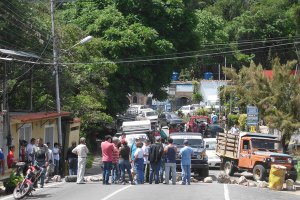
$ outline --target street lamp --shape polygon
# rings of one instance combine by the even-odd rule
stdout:
[[[56,96],[56,108],[58,115],[58,128],[57,126],[58,134],[58,141],[62,146],[62,136],[61,115],[60,93],[59,90],[59,76],[58,65],[59,67],[58,58],[58,53],[57,40],[55,30],[54,10],[55,8],[54,4],[54,0],[51,0],[51,15],[52,27],[53,47],[53,61],[55,76]],[[90,41],[93,37],[92,36],[88,36],[84,38],[67,50],[67,51],[72,48],[80,44],[83,44]]]

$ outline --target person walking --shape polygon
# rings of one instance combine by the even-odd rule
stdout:
[[[77,168],[78,158],[77,154],[73,153],[72,151],[76,146],[76,142],[74,141],[72,141],[71,147],[68,148],[67,153],[66,159],[65,162],[68,163],[68,169],[69,175],[77,175]]]
[[[33,151],[34,159],[35,159],[34,164],[35,165],[39,167],[42,171],[41,170],[40,183],[40,187],[43,188],[44,186],[44,181],[45,177],[46,169],[48,165],[48,147],[43,143],[43,139],[42,138],[38,138],[40,139],[37,139],[37,143],[35,147],[34,145]]]
[[[114,147],[112,157],[112,184],[118,184],[119,182],[119,148],[118,150],[119,139],[116,137],[114,137],[113,140]]]
[[[125,175],[125,170],[127,171],[129,178],[130,181],[132,185],[134,184],[131,171],[131,164],[130,147],[129,147],[127,142],[124,138],[121,142],[121,147],[119,149],[119,163],[121,171],[121,176],[122,184],[124,185],[126,184]]]
[[[145,182],[149,182],[150,166],[149,157],[150,141],[149,139],[146,139],[142,148],[144,152],[144,173],[145,177],[144,178]]]
[[[83,136],[81,139],[80,137],[80,144],[75,147],[72,151],[72,153],[76,154],[78,157],[78,167],[77,180],[77,184],[84,184],[84,178],[86,162],[87,155],[89,151],[86,145],[86,140]]]
[[[180,151],[179,155],[181,156],[181,161],[182,179],[182,183],[180,184],[184,185],[186,184],[190,185],[191,173],[191,158],[193,154],[193,150],[190,146],[189,148],[189,144],[188,140],[184,140],[184,146]]]
[[[110,173],[112,169],[112,158],[114,147],[114,145],[110,142],[112,142],[112,138],[110,135],[106,135],[105,138],[105,142],[102,142],[101,145],[102,154],[103,170],[103,184],[105,185],[109,185],[109,179]]]
[[[160,138],[156,138],[156,142],[150,146],[149,153],[149,158],[151,169],[150,168],[150,173],[149,184],[152,184],[153,178],[154,175],[155,183],[155,184],[159,184],[159,173],[161,164],[161,160],[163,153],[163,147],[161,143],[160,142]]]
[[[171,169],[172,183],[174,186],[176,183],[176,157],[177,147],[173,145],[173,140],[172,138],[168,138],[168,145],[164,148],[165,160],[165,183],[168,184],[169,184],[169,179],[170,171]]]
[[[137,148],[134,155],[134,161],[137,174],[137,184],[144,184],[144,170],[143,172],[144,164],[144,152],[142,148],[143,144],[142,142],[139,142],[135,145],[137,145]]]

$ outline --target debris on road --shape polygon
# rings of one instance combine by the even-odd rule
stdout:
[[[219,183],[223,183],[230,184],[231,182],[230,176],[227,175],[223,172],[219,173],[219,174],[217,178],[217,182]]]
[[[266,188],[270,185],[265,181],[258,181],[257,187],[260,188]]]
[[[208,177],[204,178],[204,183],[212,183],[213,181],[212,177]]]
[[[238,181],[239,186],[240,185],[244,185],[244,183],[248,182],[248,181],[245,176],[241,176]]]
[[[295,189],[294,185],[294,181],[291,179],[287,179],[286,182],[286,187],[288,191],[294,191]]]

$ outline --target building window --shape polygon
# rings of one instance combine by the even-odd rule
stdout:
[[[30,140],[32,136],[32,128],[31,124],[25,124],[21,126],[19,130],[19,139],[20,141],[24,140],[28,142],[30,142]]]
[[[50,143],[50,147],[48,148],[53,148],[54,142],[54,127],[52,126],[45,126],[45,134],[44,139],[45,143],[51,142]]]

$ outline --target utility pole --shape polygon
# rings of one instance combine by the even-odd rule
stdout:
[[[54,17],[55,11],[54,12],[55,7],[54,0],[51,0],[51,15],[52,29],[53,47],[53,61],[55,76],[56,94],[56,107],[58,115],[58,124],[57,128],[58,134],[58,141],[61,145],[62,143],[62,131],[61,118],[60,113],[61,115],[60,95],[59,86],[59,79],[58,60],[58,52],[57,43],[57,39],[55,31],[55,21]]]

